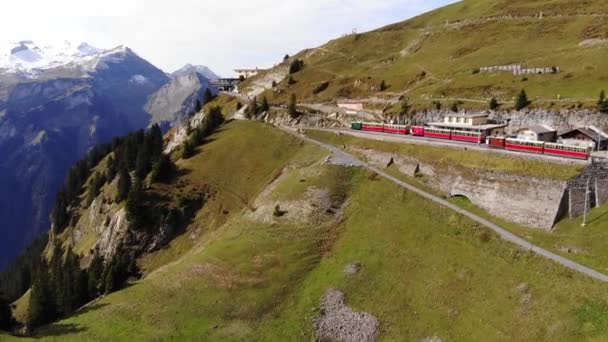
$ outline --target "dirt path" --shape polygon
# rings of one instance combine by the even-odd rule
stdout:
[[[356,166],[360,166],[372,171],[404,188],[438,204],[448,208],[492,230],[503,239],[564,266],[568,268],[603,282],[608,282],[608,275],[604,274],[533,244],[519,237],[505,229],[473,213],[459,207],[438,197],[426,192],[400,180],[373,166],[360,160],[354,156],[335,147],[296,133],[291,130],[285,129],[285,131],[294,135],[303,140],[320,146],[330,151],[342,160],[351,160],[350,164]]]

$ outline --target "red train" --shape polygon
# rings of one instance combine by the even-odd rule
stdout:
[[[353,123],[351,128],[355,130],[359,130],[375,132],[382,132],[391,134],[421,136],[429,138],[469,142],[479,144],[486,144],[492,148],[503,149],[528,153],[551,155],[568,158],[584,159],[588,159],[591,152],[591,148],[580,147],[546,142],[521,140],[501,137],[487,137],[483,133],[419,126],[411,126],[376,123]]]

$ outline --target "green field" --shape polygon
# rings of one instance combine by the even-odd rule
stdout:
[[[582,1],[554,0],[519,1],[507,0],[465,0],[409,20],[366,33],[335,39],[318,48],[301,52],[296,57],[305,60],[306,68],[292,76],[298,83],[289,86],[286,81],[280,84],[281,93],[267,92],[266,96],[274,102],[287,102],[290,94],[295,93],[302,102],[334,102],[338,98],[396,98],[402,95],[409,97],[418,109],[431,107],[433,101],[440,101],[445,109],[458,98],[464,102],[461,107],[486,109],[489,98],[497,97],[505,109],[511,108],[513,99],[521,89],[526,89],[534,107],[570,108],[594,106],[601,89],[607,88],[608,69],[605,58],[608,48],[608,21],[605,15],[605,2],[600,0]],[[558,66],[562,71],[557,74],[515,76],[511,73],[474,73],[479,67],[518,64],[533,68]],[[314,95],[313,90],[322,82],[330,82],[327,90]],[[382,93],[378,88],[383,79],[389,88]],[[248,80],[242,87],[246,89],[250,84]],[[396,110],[388,106],[389,113]],[[538,18],[542,11],[543,19]]]
[[[200,182],[225,185],[226,189],[198,214],[192,226],[167,249],[145,260],[146,278],[121,291],[109,295],[67,319],[39,330],[36,336],[42,340],[75,341],[191,340],[308,341],[315,339],[311,319],[319,314],[319,302],[326,290],[336,288],[346,293],[349,307],[372,314],[381,321],[381,340],[418,340],[436,335],[447,341],[491,340],[496,341],[536,341],[603,340],[607,337],[608,287],[504,242],[469,220],[400,188],[363,170],[325,164],[326,152],[270,127],[252,122],[230,122],[193,158],[179,163],[189,184]],[[347,276],[343,271],[346,265],[358,261],[363,268],[356,276]],[[276,204],[285,212],[281,218],[272,214]]]

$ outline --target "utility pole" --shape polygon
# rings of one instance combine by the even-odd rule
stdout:
[[[591,179],[589,176],[587,183],[586,182],[585,196],[585,200],[584,215],[583,220],[582,227],[586,227],[587,223],[587,215],[590,193],[590,183]]]

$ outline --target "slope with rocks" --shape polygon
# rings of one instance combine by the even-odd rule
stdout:
[[[186,65],[170,74],[171,78],[179,77],[185,74],[193,73],[194,72],[198,73],[202,75],[209,80],[216,80],[222,77],[219,76],[207,66],[199,65],[186,64]]]

